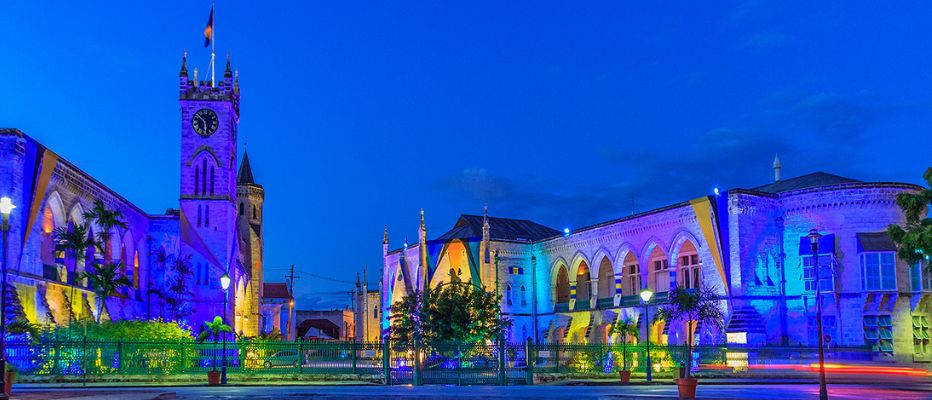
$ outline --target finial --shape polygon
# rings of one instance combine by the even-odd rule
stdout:
[[[383,240],[383,244],[387,244],[389,243],[388,232],[388,228],[386,224],[384,227]]]
[[[775,182],[777,182],[781,180],[782,164],[779,158],[778,154],[775,154],[774,163],[773,161],[774,176]]]
[[[423,229],[425,227],[424,216],[424,210],[425,209],[421,208],[420,213],[420,227]]]
[[[226,66],[224,74],[224,78],[229,78],[233,77],[233,73],[231,67],[230,54],[228,51],[227,55]]]
[[[199,87],[198,74],[198,70],[196,66],[194,69],[194,80],[196,88],[198,85]]]
[[[183,60],[180,72],[180,76],[183,77],[187,78],[188,76],[188,72],[186,66],[186,56],[187,54],[186,49],[183,53]]]

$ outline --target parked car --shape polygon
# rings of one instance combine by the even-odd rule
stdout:
[[[297,368],[299,365],[299,359],[297,351],[293,350],[282,350],[274,353],[265,359],[264,364],[265,368],[280,367],[292,367]]]

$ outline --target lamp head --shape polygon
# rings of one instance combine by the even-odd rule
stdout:
[[[815,229],[811,229],[808,235],[807,235],[810,239],[810,243],[813,244],[817,244],[819,239],[823,236]]]
[[[221,286],[223,290],[227,290],[230,286],[231,280],[230,276],[225,272],[220,276],[220,280]]]
[[[652,297],[654,293],[650,290],[648,289],[645,289],[639,293],[641,298],[644,302],[649,302]]]
[[[9,215],[16,206],[14,205],[9,197],[2,197],[0,200],[0,213],[4,217],[8,217]]]

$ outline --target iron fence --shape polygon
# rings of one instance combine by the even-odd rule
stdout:
[[[81,378],[133,376],[162,376],[205,373],[225,365],[232,378],[247,375],[343,375],[390,384],[533,384],[534,374],[554,374],[572,376],[608,376],[625,367],[635,373],[643,373],[649,366],[656,373],[672,373],[686,361],[685,346],[650,345],[651,366],[647,365],[647,348],[643,345],[540,343],[518,343],[438,344],[419,346],[400,346],[374,342],[308,342],[248,341],[228,342],[225,347],[220,343],[130,341],[52,340],[35,342],[7,341],[7,359],[22,377]],[[787,373],[810,374],[817,359],[817,350],[812,348],[710,346],[693,347],[691,371],[697,374],[726,374],[730,376],[767,373]],[[870,362],[873,353],[864,348],[833,348],[826,351],[828,362]]]

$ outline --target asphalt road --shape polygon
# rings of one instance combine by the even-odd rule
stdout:
[[[196,386],[184,387],[88,389],[68,388],[24,388],[13,398],[32,399],[107,398],[125,400],[160,399],[248,399],[252,400],[273,399],[399,399],[552,399],[567,400],[643,398],[676,398],[677,390],[673,385],[611,386],[560,386],[538,385],[501,387],[489,386],[458,387],[454,386],[424,386],[420,387],[400,386],[389,387],[377,386],[242,386],[212,387]],[[699,385],[698,398],[723,400],[728,399],[802,399],[817,398],[818,386],[813,384],[751,384],[729,385]],[[932,383],[913,383],[904,384],[878,384],[872,385],[842,384],[830,385],[829,392],[831,399],[932,399]]]

